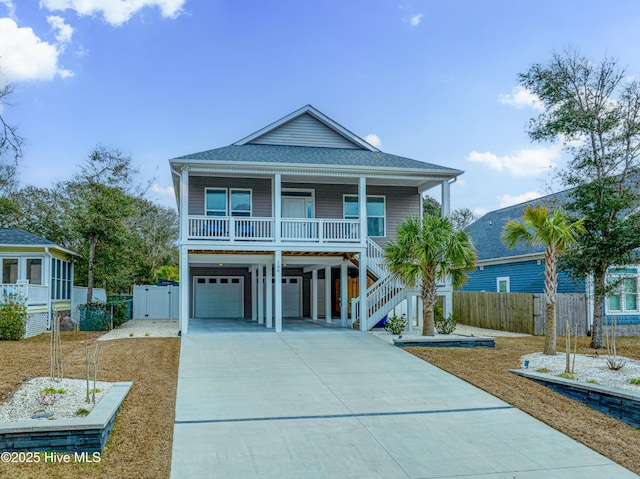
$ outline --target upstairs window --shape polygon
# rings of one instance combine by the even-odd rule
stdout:
[[[367,224],[368,236],[375,237],[382,237],[386,236],[385,231],[385,196],[367,196]],[[345,219],[359,219],[359,213],[358,196],[354,195],[344,195],[344,205],[343,210]]]
[[[207,188],[205,191],[205,216],[239,216],[250,217],[252,212],[251,205],[251,190],[245,189],[229,189]]]

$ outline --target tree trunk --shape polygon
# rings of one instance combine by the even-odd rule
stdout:
[[[556,355],[556,310],[557,288],[556,253],[552,246],[545,247],[545,292],[546,314],[546,327],[544,351],[545,355]]]
[[[95,259],[97,238],[92,237],[90,241],[90,249],[88,265],[87,274],[87,303],[91,303],[92,299],[94,283],[94,278],[93,267]]]
[[[435,280],[426,280],[423,281],[421,294],[423,303],[423,319],[422,336],[435,336],[434,312],[434,308],[436,301],[436,296],[437,288]]]
[[[602,325],[603,321],[603,310],[605,291],[605,284],[606,268],[599,267],[594,274],[594,298],[593,317],[591,343],[591,347],[595,349],[603,348],[605,347],[603,334],[603,329]]]
[[[544,355],[556,355],[556,305],[555,301],[546,304],[546,329],[544,349]]]

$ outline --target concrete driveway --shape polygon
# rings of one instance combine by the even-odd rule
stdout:
[[[318,330],[262,334],[243,332],[186,335],[182,337],[171,475],[172,479],[191,478],[447,478],[451,477],[514,478],[634,478],[638,476],[509,405],[455,377],[371,335],[354,331],[324,329]]]

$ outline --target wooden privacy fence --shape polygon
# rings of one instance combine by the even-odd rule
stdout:
[[[460,323],[476,327],[521,333],[541,335],[545,334],[546,306],[543,294],[519,293],[464,292],[453,292],[453,311]],[[558,335],[564,335],[565,320],[569,320],[572,327],[572,335],[577,325],[579,335],[584,336],[587,330],[587,311],[585,294],[559,294],[556,306],[557,330]]]

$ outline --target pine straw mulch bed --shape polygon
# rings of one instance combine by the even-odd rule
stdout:
[[[133,338],[100,342],[100,359],[98,371],[98,380],[115,382],[122,381],[132,381],[133,385],[116,418],[115,424],[99,463],[39,464],[0,464],[0,477],[15,478],[168,478],[170,474],[171,454],[180,344],[179,337],[166,338]],[[5,401],[25,381],[33,377],[49,376],[49,335],[41,335],[30,339],[18,341],[0,341],[0,401]],[[61,336],[65,377],[83,379],[85,374],[85,344],[93,344],[100,333],[62,332]]]
[[[640,430],[616,420],[587,406],[559,394],[528,379],[509,373],[508,369],[519,369],[521,355],[543,350],[544,337],[527,337],[517,338],[497,337],[495,349],[434,348],[416,347],[404,348],[409,352],[499,398],[549,425],[634,472],[640,475]],[[618,355],[640,360],[640,338],[618,338],[617,345]],[[594,351],[589,346],[590,338],[579,338],[578,354],[590,354]],[[564,338],[558,337],[558,350],[564,352]],[[607,352],[600,350],[600,355]]]

